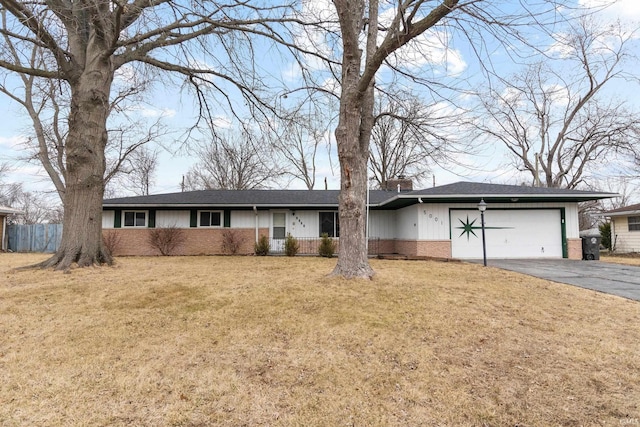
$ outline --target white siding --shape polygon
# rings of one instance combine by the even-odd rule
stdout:
[[[396,211],[370,211],[369,216],[369,238],[395,239],[396,235]]]
[[[397,238],[404,240],[415,240],[419,237],[418,228],[418,207],[414,205],[396,211],[396,215],[397,223],[396,228]]]
[[[259,228],[268,228],[270,227],[271,219],[271,212],[269,211],[258,211],[259,213],[258,218],[259,216]]]
[[[418,204],[394,211],[371,211],[369,219],[369,234],[371,238],[422,240],[446,240],[451,239],[450,208],[477,210],[477,203],[444,204],[426,203]],[[489,203],[487,218],[491,215],[491,209],[565,208],[566,238],[571,239],[579,238],[578,213],[577,203]],[[319,235],[319,210],[287,210],[287,229],[295,237],[311,238]],[[156,210],[156,226],[160,227],[173,225],[186,228],[190,227],[190,214],[188,210],[174,211]],[[231,214],[231,228],[255,228],[255,212],[251,210],[233,210]],[[628,234],[626,220],[622,225],[620,217],[615,227],[618,234],[618,248],[633,248],[640,252],[640,232],[634,234],[621,240],[632,240],[620,243],[621,235]],[[263,228],[271,228],[271,211],[258,210],[258,227]],[[114,210],[103,211],[102,224],[105,229],[114,227]]]
[[[232,210],[230,214],[231,218],[230,224],[231,228],[255,228],[256,224],[256,218],[255,211],[251,210]],[[270,228],[270,211],[258,210],[258,228]]]
[[[460,203],[454,204],[434,204],[426,203],[417,205],[420,226],[418,238],[422,240],[443,240],[450,239],[450,217],[449,213],[450,209],[464,209],[477,210],[477,204]],[[508,203],[490,203],[487,212],[487,219],[493,209],[524,209],[547,208],[565,208],[565,213],[566,237],[569,239],[575,239],[579,238],[579,232],[578,209],[576,203],[556,203],[547,202],[543,203],[520,203],[516,204]]]
[[[256,215],[253,210],[249,211],[244,210],[240,211],[231,211],[230,216],[230,224],[231,228],[255,228],[256,224]]]
[[[576,203],[568,203],[563,206],[565,209],[565,213],[566,237],[569,239],[579,239],[579,222],[578,207]]]
[[[418,212],[420,227],[419,239],[424,240],[447,240],[450,238],[449,225],[449,205],[435,204],[420,204],[418,207]]]
[[[288,216],[288,230],[292,236],[302,238],[315,238],[319,237],[319,211],[299,210],[290,212]]]
[[[183,228],[190,228],[190,211],[188,210],[173,211],[161,210],[156,210],[156,220],[155,224],[156,228],[174,227]]]
[[[114,228],[115,214],[115,212],[111,210],[107,210],[102,212],[102,228],[105,229],[109,229]]]
[[[614,235],[613,237],[616,251],[621,253],[636,252],[640,252],[640,231],[628,231],[628,221],[627,217],[613,217],[611,219],[613,227],[612,228]]]

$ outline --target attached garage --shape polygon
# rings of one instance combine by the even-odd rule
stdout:
[[[485,211],[485,234],[487,258],[563,258],[563,248],[566,244],[566,238],[563,232],[563,214],[562,209],[515,209],[493,210]],[[482,235],[480,214],[477,209],[473,210],[451,209],[450,214],[452,257],[462,259],[481,258],[483,253],[482,244]]]

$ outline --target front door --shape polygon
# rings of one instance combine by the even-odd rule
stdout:
[[[273,212],[272,215],[271,240],[270,245],[270,251],[273,253],[283,253],[286,235],[286,212]]]

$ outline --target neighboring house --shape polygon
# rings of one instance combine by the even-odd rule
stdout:
[[[610,218],[611,224],[611,240],[613,247],[616,252],[623,253],[640,252],[640,204],[636,204],[604,212],[602,216]]]
[[[480,213],[477,207],[482,198],[488,205],[485,215],[486,249],[488,258],[561,258],[582,259],[578,220],[578,202],[613,197],[617,194],[549,188],[460,182],[416,191],[392,191],[372,190],[369,194],[369,251],[373,254],[399,254],[411,257],[429,257],[470,259],[483,257]],[[261,234],[270,237],[272,251],[281,252],[285,236],[289,233],[301,242],[301,253],[316,253],[320,236],[325,233],[339,241],[338,190],[203,190],[198,191],[108,199],[103,203],[103,227],[106,241],[117,242],[114,255],[155,255],[159,253],[148,244],[149,228],[174,227],[183,229],[185,240],[175,254],[187,255],[223,253],[221,242],[231,234],[242,243],[239,253],[253,253],[254,243]]]
[[[13,214],[18,214],[22,213],[21,211],[14,209],[8,207],[0,206],[0,251],[6,251],[8,246],[7,225],[7,217]]]

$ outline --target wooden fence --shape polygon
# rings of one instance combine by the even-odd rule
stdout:
[[[62,224],[42,224],[24,225],[12,224],[7,226],[8,243],[7,248],[12,251],[17,252],[55,252],[58,248],[60,244],[62,233]]]

